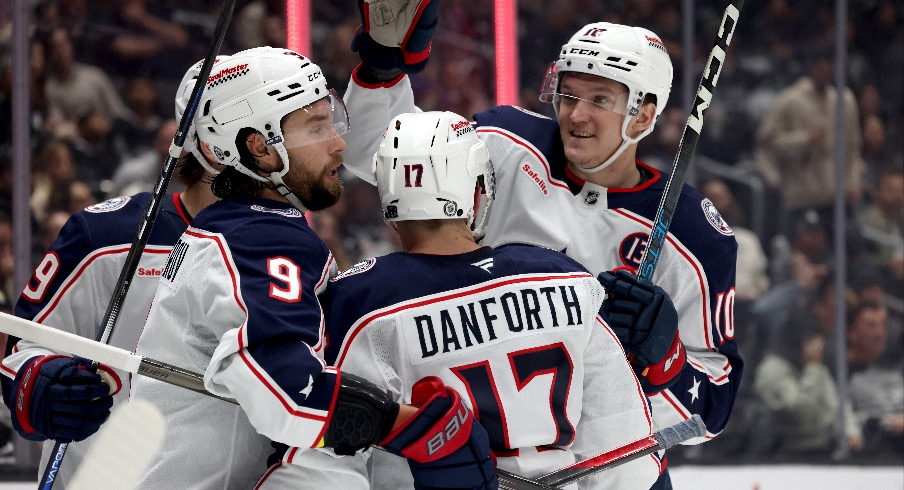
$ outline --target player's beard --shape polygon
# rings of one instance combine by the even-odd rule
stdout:
[[[301,171],[299,175],[298,184],[293,191],[307,209],[313,211],[318,211],[329,207],[337,203],[343,191],[343,184],[341,180],[332,180],[327,178],[328,173],[342,163],[343,159],[340,153],[334,156],[327,167],[322,166],[315,170],[307,161],[300,162]]]

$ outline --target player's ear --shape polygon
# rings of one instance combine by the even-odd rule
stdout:
[[[255,160],[258,166],[261,169],[267,172],[274,172],[280,170],[282,163],[277,152],[273,148],[266,145],[263,135],[257,132],[253,132],[246,137],[245,143],[248,150]]]
[[[638,115],[634,117],[630,125],[629,131],[634,136],[641,133],[650,127],[654,123],[656,115],[656,106],[654,103],[646,102],[641,105]]]

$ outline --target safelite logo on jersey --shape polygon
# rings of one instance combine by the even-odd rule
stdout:
[[[530,177],[539,188],[545,197],[549,194],[546,182],[530,165],[530,164],[526,162],[522,164],[521,170]]]

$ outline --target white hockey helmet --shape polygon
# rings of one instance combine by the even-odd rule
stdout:
[[[628,138],[627,129],[630,118],[637,115],[646,95],[656,95],[656,119],[664,110],[668,101],[672,83],[673,71],[672,63],[660,38],[653,32],[643,28],[601,22],[586,25],[574,34],[568,42],[562,46],[558,60],[550,64],[541,89],[540,101],[552,102],[557,110],[560,99],[557,95],[562,74],[569,72],[589,74],[617,81],[627,87],[628,93],[626,106],[615,111],[625,115],[622,131],[623,144],[606,162],[592,169],[581,169],[590,173],[603,169],[620,154],[628,144],[635,143],[651,132],[656,122],[635,138]]]
[[[389,223],[408,220],[466,219],[476,240],[483,236],[488,211],[495,194],[495,177],[486,144],[479,139],[472,125],[463,117],[455,113],[434,111],[402,114],[392,120],[373,159],[373,170],[384,213],[384,219]]]
[[[283,182],[283,176],[289,171],[290,165],[287,149],[339,137],[349,130],[348,115],[343,101],[334,90],[328,89],[322,70],[308,58],[291,50],[281,48],[261,47],[242,51],[217,64],[209,77],[196,116],[195,123],[200,140],[209,145],[218,162],[230,166],[257,181],[273,183],[276,190],[298,208],[304,210],[302,203]],[[247,128],[262,133],[268,146],[273,146],[282,160],[284,168],[265,177],[259,174],[253,162],[242,161],[237,143],[239,132]],[[332,119],[316,130],[288,136],[283,132],[281,121],[284,116],[298,110],[315,110],[309,107],[322,100],[328,101]]]
[[[201,60],[194,64],[187,70],[177,88],[177,93],[175,99],[175,119],[180,122],[190,99],[197,79],[201,72],[204,60]],[[212,175],[216,175],[220,172],[211,166],[204,157],[198,145],[198,137],[194,121],[192,121],[187,130],[187,133],[183,145],[183,150],[194,155],[197,160],[207,172]],[[230,57],[226,55],[219,55],[215,58],[213,71],[218,63],[228,60]]]

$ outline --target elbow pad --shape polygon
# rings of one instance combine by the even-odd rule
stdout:
[[[340,384],[337,397],[326,432],[323,438],[323,446],[332,448],[337,455],[352,455],[371,446],[384,439],[390,432],[399,412],[399,404],[392,400],[389,393],[366,380],[353,374],[342,372],[340,378]]]

